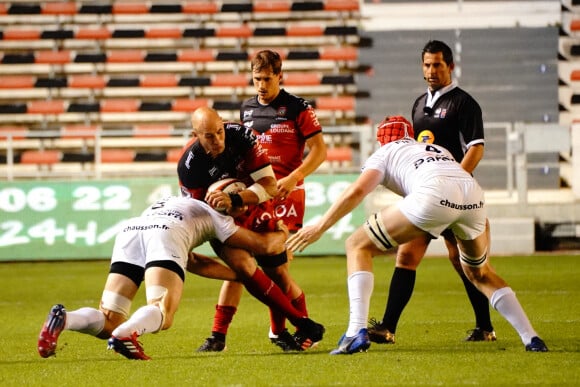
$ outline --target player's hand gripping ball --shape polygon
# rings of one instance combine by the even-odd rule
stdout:
[[[207,190],[206,197],[206,202],[209,195],[213,193],[218,191],[227,194],[234,194],[246,189],[246,185],[242,182],[234,178],[225,178],[227,179],[220,180],[210,185]],[[225,213],[228,208],[222,207],[215,207],[214,209],[220,212]]]
[[[390,142],[398,140],[404,137],[414,138],[414,133],[412,125],[405,117],[401,116],[386,116],[381,122],[378,127],[377,132],[377,139],[382,146]]]

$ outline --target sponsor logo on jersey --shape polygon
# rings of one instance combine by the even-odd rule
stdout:
[[[471,210],[483,208],[485,202],[481,201],[479,203],[465,204],[459,204],[451,202],[450,202],[446,199],[444,199],[440,201],[440,205],[450,208],[460,210]]]
[[[271,133],[276,133],[280,134],[287,133],[293,133],[294,131],[292,126],[287,123],[282,123],[284,124],[272,124],[270,128]]]
[[[180,220],[184,220],[183,214],[177,210],[169,209],[158,209],[157,211],[151,214],[148,214],[148,216],[164,216]]]
[[[243,114],[243,118],[245,119],[249,117],[252,117],[253,113],[253,110],[244,110]]]
[[[257,137],[261,144],[271,144],[272,142],[272,136],[269,134],[258,134]]]
[[[245,127],[249,129],[253,128],[254,123],[253,119],[252,121],[246,121],[243,123]]]
[[[451,157],[449,157],[445,155],[433,155],[435,156],[430,156],[421,158],[415,161],[413,164],[416,169],[420,166],[425,163],[436,162],[444,161],[445,162],[452,161],[450,162],[455,162],[455,160]]]
[[[168,226],[164,225],[154,224],[150,224],[152,225],[140,225],[128,226],[123,229],[122,232],[135,231],[145,231],[153,229],[157,229],[168,230],[169,228]]]
[[[417,137],[417,141],[419,142],[432,144],[435,140],[434,135],[430,130],[422,130]]]

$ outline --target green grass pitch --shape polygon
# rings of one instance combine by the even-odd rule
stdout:
[[[226,352],[207,354],[194,352],[210,331],[220,282],[187,275],[184,297],[171,330],[141,337],[146,353],[153,358],[149,362],[131,361],[106,349],[106,342],[87,335],[66,331],[60,337],[57,357],[42,359],[35,350],[38,332],[52,304],[61,302],[70,310],[85,306],[97,306],[108,269],[108,261],[32,263],[0,263],[1,292],[0,303],[0,386],[177,386],[185,385],[216,386],[322,386],[501,385],[510,386],[528,384],[564,386],[580,385],[580,256],[570,255],[536,255],[528,257],[494,257],[491,264],[511,285],[535,327],[550,349],[549,353],[527,353],[515,331],[495,310],[491,313],[499,341],[491,343],[467,343],[462,340],[474,323],[471,309],[461,283],[448,261],[441,258],[425,259],[419,268],[414,294],[400,321],[395,345],[372,345],[367,353],[339,356],[328,355],[348,325],[348,308],[345,261],[343,257],[296,258],[292,263],[292,274],[305,290],[311,317],[326,326],[326,335],[316,348],[302,353],[283,353],[267,340],[268,320],[267,309],[246,293],[231,327]],[[393,257],[375,258],[375,289],[372,300],[370,317],[382,317],[389,281],[394,265]],[[142,290],[133,304],[133,310],[145,302]]]

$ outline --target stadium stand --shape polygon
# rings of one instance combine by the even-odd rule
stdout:
[[[368,148],[368,144],[357,144],[364,136],[349,134],[355,123],[367,123],[367,118],[356,116],[357,74],[366,68],[358,63],[360,7],[359,0],[328,0],[323,1],[183,2],[98,2],[68,1],[4,2],[0,6],[0,141],[3,145],[0,160],[7,165],[20,164],[27,151],[48,151],[60,157],[33,159],[51,165],[33,176],[49,176],[57,171],[57,163],[71,165],[79,162],[84,171],[87,163],[99,164],[114,161],[174,161],[188,132],[188,115],[200,106],[212,106],[227,120],[237,120],[240,101],[254,94],[247,62],[259,49],[270,48],[277,50],[285,61],[284,87],[308,99],[316,109],[320,120],[329,130],[329,146],[343,146],[355,138],[354,151]],[[102,169],[97,165],[94,169],[100,177]],[[346,161],[352,163],[352,153]]]
[[[38,146],[64,152],[58,163],[81,162],[109,162],[107,148],[122,149],[118,144],[125,141],[133,146],[136,137],[142,142],[132,161],[174,160],[188,126],[189,114],[200,106],[210,106],[218,110],[224,119],[238,121],[240,101],[254,94],[247,63],[255,52],[264,48],[276,49],[285,61],[285,88],[308,99],[316,109],[321,123],[332,132],[336,125],[341,145],[345,138],[361,138],[350,134],[343,128],[367,122],[367,118],[356,116],[356,97],[360,95],[355,75],[367,68],[358,64],[360,33],[360,4],[358,0],[325,0],[321,1],[282,1],[164,2],[115,1],[96,3],[68,1],[3,2],[0,6],[0,129],[5,133],[19,125],[20,129],[4,139],[1,157],[7,164],[21,162],[21,154]],[[159,136],[146,133],[142,125],[152,125],[149,133],[164,132]],[[361,144],[354,144],[354,150],[361,150]],[[131,159],[126,151],[124,160]],[[10,156],[7,147],[13,147]]]

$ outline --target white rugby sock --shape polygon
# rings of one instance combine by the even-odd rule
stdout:
[[[91,335],[96,336],[103,330],[105,323],[105,315],[99,310],[89,307],[85,307],[74,311],[67,312],[66,317],[65,329],[79,332]]]
[[[350,305],[350,316],[348,328],[346,332],[346,337],[351,337],[355,335],[363,328],[367,328],[367,323],[370,305],[370,300],[374,286],[374,275],[372,272],[362,271],[352,273],[347,280]]]
[[[162,311],[156,305],[147,305],[138,309],[129,319],[129,320],[117,327],[112,333],[112,335],[118,338],[130,337],[133,332],[137,332],[138,337],[139,336],[145,333],[154,333],[160,330],[163,319]]]
[[[513,326],[520,336],[523,343],[528,345],[531,341],[532,337],[537,336],[537,334],[531,324],[526,314],[513,291],[510,287],[505,287],[497,290],[493,293],[490,299],[491,305]]]

